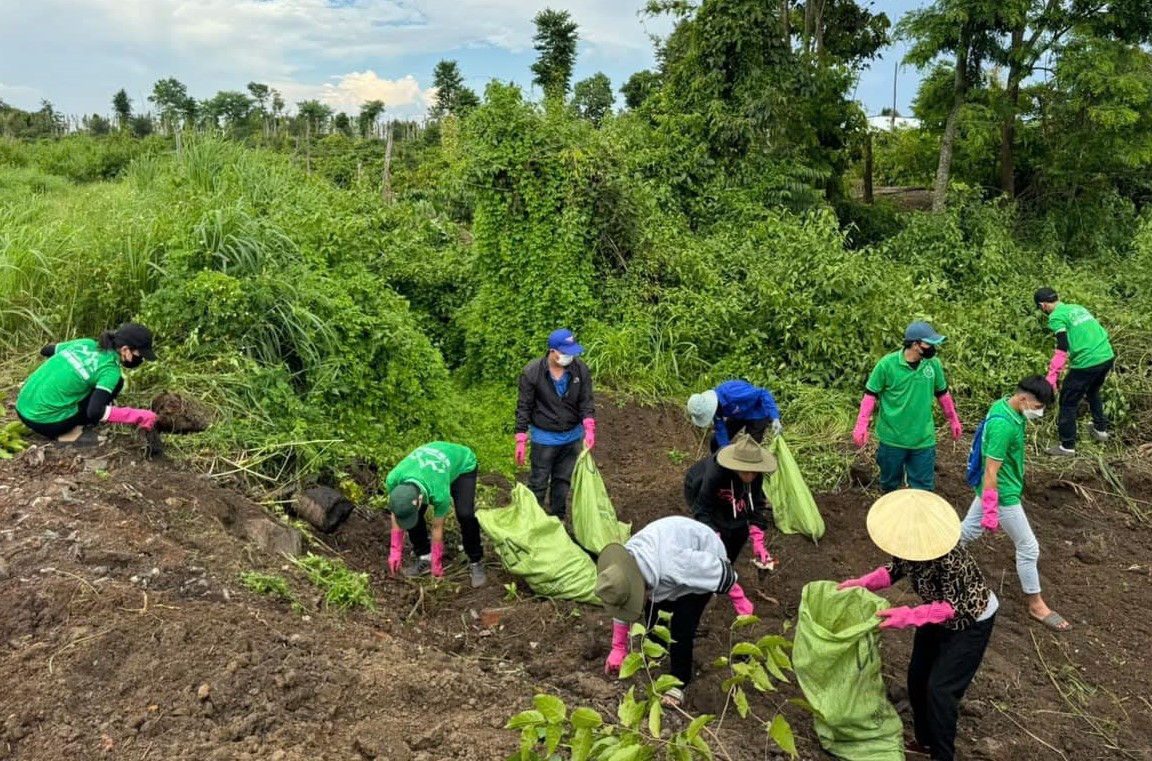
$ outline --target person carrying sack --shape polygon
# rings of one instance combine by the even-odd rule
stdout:
[[[1101,389],[1114,365],[1115,354],[1107,332],[1084,306],[1062,303],[1056,291],[1050,288],[1041,288],[1034,293],[1034,300],[1038,308],[1047,315],[1047,324],[1056,336],[1056,349],[1050,363],[1046,380],[1056,389],[1061,371],[1068,367],[1060,393],[1058,427],[1060,444],[1047,450],[1047,454],[1059,457],[1074,457],[1077,437],[1077,420],[1080,404],[1086,397],[1093,422],[1089,429],[1090,436],[1098,441],[1107,441],[1109,424],[1101,397]]]
[[[927,322],[913,322],[905,331],[903,348],[884,356],[875,366],[866,384],[853,434],[855,445],[861,449],[867,444],[869,423],[874,410],[879,407],[876,430],[879,443],[876,456],[882,491],[887,492],[900,488],[906,482],[909,487],[931,491],[934,487],[936,451],[936,436],[933,415],[933,399],[938,400],[949,422],[953,439],[960,439],[963,431],[937,352],[946,337],[939,334]]]
[[[478,470],[477,458],[472,450],[465,446],[448,442],[437,441],[419,447],[399,462],[386,478],[391,518],[389,568],[391,575],[400,572],[402,568],[405,532],[411,541],[417,557],[416,566],[405,571],[405,576],[419,576],[430,572],[435,577],[442,577],[444,554],[443,525],[450,509],[454,507],[465,552],[470,562],[471,583],[473,587],[483,586],[486,582],[479,521],[476,516],[475,500]],[[432,510],[432,532],[430,537],[424,518],[429,506]]]
[[[663,697],[664,705],[677,706],[683,701],[683,690],[692,680],[694,641],[702,615],[713,594],[727,594],[737,582],[737,574],[728,560],[724,545],[714,532],[703,524],[683,516],[671,516],[655,520],[622,545],[614,543],[604,547],[598,559],[596,593],[613,619],[612,647],[605,664],[606,673],[618,673],[630,647],[629,625],[644,618],[648,629],[657,623],[660,610],[670,613],[669,629],[673,641],[669,648],[671,673],[682,685],[668,690]]]
[[[712,389],[692,395],[688,400],[687,409],[694,425],[701,428],[713,425],[714,433],[710,441],[710,451],[714,452],[730,443],[741,430],[747,433],[758,443],[762,443],[770,425],[775,435],[781,434],[783,428],[777,404],[772,394],[766,389],[755,386],[743,380],[731,380],[722,383]]]
[[[47,345],[39,352],[46,359],[23,384],[16,402],[16,414],[28,428],[46,437],[70,446],[87,447],[97,444],[97,435],[84,427],[101,423],[134,425],[143,430],[153,430],[158,415],[149,410],[112,406],[124,386],[122,369],[139,367],[144,361],[156,361],[151,332],[144,325],[128,322],[113,331],[105,331],[96,339],[85,338]]]
[[[837,588],[862,587],[872,591],[884,590],[905,576],[924,603],[914,607],[892,607],[878,611],[881,629],[917,628],[906,680],[913,717],[915,741],[907,744],[910,751],[929,754],[933,760],[953,761],[960,701],[979,668],[992,633],[999,602],[970,553],[960,544],[961,528],[957,513],[943,498],[924,490],[906,489],[884,495],[871,506],[866,519],[868,535],[878,548],[892,556],[892,561],[861,577],[844,581]]]
[[[737,435],[735,442],[693,465],[686,474],[684,482],[685,499],[696,520],[715,531],[724,544],[729,562],[734,564],[747,541],[752,538],[754,566],[766,570],[775,570],[777,563],[765,546],[769,508],[764,487],[764,475],[776,472],[776,459],[745,432]],[[751,615],[755,609],[737,583],[729,594],[738,615]]]
[[[518,466],[524,466],[529,440],[531,440],[529,487],[542,509],[550,490],[549,513],[564,521],[573,471],[582,447],[590,450],[594,447],[596,426],[592,384],[588,367],[579,357],[585,350],[576,342],[571,329],[558,329],[549,336],[547,355],[526,365],[520,377],[515,422],[515,461]]]

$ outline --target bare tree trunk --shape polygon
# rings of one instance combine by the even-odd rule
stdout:
[[[391,163],[393,143],[393,133],[392,124],[390,121],[385,128],[385,136],[386,142],[382,181],[382,199],[384,203],[389,205],[393,203],[394,198],[391,181]]]
[[[306,170],[310,175],[311,171],[311,122],[310,118],[306,118],[306,132],[305,136],[306,148]]]
[[[780,0],[780,21],[783,37],[785,43],[790,43],[791,32],[790,5],[790,0]]]
[[[999,158],[1001,192],[1008,198],[1015,198],[1015,180],[1014,151],[1016,132],[1016,122],[1018,110],[1023,64],[1024,25],[1022,23],[1012,30],[1010,64],[1007,86],[1004,96],[1005,102],[1003,113],[1002,131]]]
[[[873,136],[871,131],[868,131],[865,136],[864,148],[863,193],[863,200],[865,204],[871,205],[874,201],[873,176],[874,167],[873,162]]]
[[[963,30],[957,50],[953,103],[948,115],[941,141],[939,158],[932,199],[932,211],[937,212],[945,210],[947,192],[960,112],[964,106],[969,85],[968,76],[968,58],[971,41],[971,31]]]

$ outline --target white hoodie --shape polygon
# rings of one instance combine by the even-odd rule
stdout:
[[[736,582],[738,576],[727,559],[726,547],[713,530],[698,521],[682,516],[671,516],[656,520],[635,534],[624,546],[636,560],[654,603],[677,599],[689,594],[702,593],[726,594]]]

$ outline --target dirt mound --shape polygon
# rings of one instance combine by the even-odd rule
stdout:
[[[0,676],[8,688],[0,718],[0,759],[501,759],[516,749],[516,736],[499,728],[540,689],[611,715],[626,686],[601,676],[611,624],[597,608],[529,598],[522,583],[512,596],[502,586],[513,581],[489,557],[490,584],[471,590],[455,537],[449,537],[449,584],[435,585],[391,578],[386,573],[388,526],[383,517],[358,508],[324,544],[371,577],[378,611],[332,614],[280,556],[254,548],[241,529],[260,516],[258,505],[173,463],[143,461],[134,447],[116,450],[117,439],[85,456],[41,446],[0,468],[0,642],[6,650]],[[1040,561],[1047,599],[1077,627],[1060,637],[1028,622],[1006,537],[984,539],[975,552],[1003,604],[990,650],[963,709],[959,757],[999,760],[1147,758],[1152,742],[1152,678],[1144,668],[1152,626],[1148,618],[1151,537],[1128,503],[1106,493],[1115,490],[1088,472],[1034,477],[1026,497],[1044,555]],[[703,448],[677,408],[639,408],[607,401],[600,403],[597,460],[621,517],[639,527],[660,516],[684,512],[681,475]],[[745,560],[738,571],[763,620],[757,632],[779,631],[794,614],[804,582],[860,574],[885,560],[865,538],[863,515],[873,495],[858,487],[818,497],[829,531],[818,547],[800,537],[771,536],[780,571],[762,576]],[[700,674],[689,693],[690,710],[720,712],[720,674],[708,665],[727,648],[731,606],[722,598],[709,605],[698,652]],[[299,607],[250,594],[238,580],[247,571],[279,573],[290,579]],[[943,446],[939,490],[960,507],[971,498],[962,476],[964,451]],[[885,634],[885,673],[898,702],[912,634]],[[744,740],[726,744],[742,759],[766,759],[762,730],[731,724]],[[1133,500],[1149,500],[1152,481],[1136,472],[1122,476]],[[822,758],[806,721],[796,716],[803,758]],[[896,589],[895,604],[913,603],[910,591]]]

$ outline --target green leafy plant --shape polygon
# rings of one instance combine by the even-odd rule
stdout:
[[[295,600],[286,580],[278,575],[251,571],[242,573],[240,578],[245,587],[255,594],[274,597],[281,600],[290,601]]]
[[[739,720],[751,719],[761,724],[768,737],[782,750],[794,758],[798,757],[791,725],[781,711],[786,702],[810,711],[804,700],[781,700],[767,720],[749,703],[748,692],[763,694],[777,691],[776,684],[788,684],[791,662],[787,652],[791,644],[781,636],[769,635],[752,642],[732,641],[730,654],[716,664],[729,669],[732,675],[724,683],[727,698],[722,715],[691,715],[678,706],[669,708],[664,702],[669,690],[683,686],[679,679],[667,674],[654,674],[672,643],[668,612],[660,612],[657,623],[650,628],[635,623],[629,634],[638,647],[625,658],[620,669],[621,681],[643,674],[645,684],[631,686],[618,705],[615,723],[589,707],[577,707],[570,712],[560,697],[544,694],[534,696],[534,707],[511,717],[505,728],[520,732],[520,748],[507,761],[552,761],[567,757],[571,761],[602,761],[651,759],[662,753],[663,757],[677,761],[700,759],[732,759],[716,731],[725,724],[729,704],[735,707]],[[729,639],[735,640],[735,632],[759,622],[756,616],[739,616],[733,623]],[[681,718],[674,726],[664,721],[670,710]],[[559,755],[562,747],[569,755]]]
[[[503,585],[505,592],[503,598],[505,602],[518,602],[521,598],[516,581],[513,581]]]
[[[307,579],[325,593],[325,606],[339,610],[348,610],[359,607],[375,611],[375,601],[370,589],[369,577],[367,573],[350,571],[341,560],[309,553],[302,558],[290,558],[291,562],[303,571]]]

